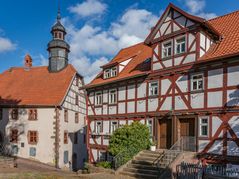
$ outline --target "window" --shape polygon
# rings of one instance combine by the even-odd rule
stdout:
[[[152,119],[148,119],[147,118],[146,123],[149,129],[150,135],[151,136],[153,136],[153,120]]]
[[[111,133],[113,133],[118,127],[118,121],[111,121],[110,132]]]
[[[12,109],[11,113],[11,117],[13,120],[17,120],[18,118],[18,109]]]
[[[68,144],[68,132],[66,131],[64,131],[64,144]]]
[[[149,85],[149,96],[159,95],[158,94],[158,82],[156,81],[154,82],[150,82]]]
[[[106,161],[106,152],[105,151],[101,151],[100,150],[99,155],[98,161]]]
[[[36,131],[29,131],[28,134],[28,143],[31,144],[37,144],[38,140],[38,132]]]
[[[106,69],[104,72],[104,78],[106,79],[111,77],[111,73],[110,75],[111,71],[110,69]]]
[[[11,132],[10,138],[10,142],[15,143],[19,142],[18,141],[18,130],[16,129],[12,129]]]
[[[35,109],[30,109],[29,112],[28,116],[28,120],[37,120],[37,110]]]
[[[79,113],[75,113],[75,123],[79,123]]]
[[[95,105],[102,105],[102,92],[96,92],[95,99]]]
[[[68,151],[64,151],[64,164],[68,164],[69,160],[69,158],[68,155],[69,157]]]
[[[18,153],[19,148],[18,147],[17,145],[12,145],[11,147],[12,153],[13,155],[17,155]]]
[[[98,135],[100,133],[103,132],[103,128],[102,121],[97,121],[96,124],[96,130],[95,130]]]
[[[172,42],[170,41],[163,43],[162,48],[162,58],[170,57],[172,54]]]
[[[4,119],[3,118],[3,110],[4,109],[0,108],[0,120]]]
[[[79,99],[78,95],[76,95],[75,102],[76,105],[80,104],[79,103]]]
[[[117,67],[115,67],[111,69],[111,77],[113,77],[117,76]]]
[[[197,75],[192,75],[191,78],[191,90],[194,91],[203,90],[203,74],[195,74]]]
[[[115,104],[117,99],[116,90],[110,90],[109,93],[109,104]]]
[[[67,122],[68,122],[68,110],[65,109],[64,112],[64,121]]]
[[[208,128],[209,118],[207,117],[201,117],[199,120],[199,134],[200,136],[204,136],[207,137],[208,136],[208,132],[209,126]]]
[[[30,147],[29,151],[29,155],[32,157],[35,157],[36,155],[36,148],[34,147]]]
[[[186,40],[185,36],[183,37],[177,38],[175,41],[176,46],[175,51],[176,54],[180,54],[185,52],[186,50]]]

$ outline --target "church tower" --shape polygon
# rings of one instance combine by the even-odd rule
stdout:
[[[61,23],[60,9],[58,8],[57,22],[55,24],[52,28],[51,32],[53,39],[48,43],[48,47],[47,49],[49,53],[49,64],[48,68],[50,72],[57,72],[65,68],[68,64],[68,55],[70,51],[70,47],[66,41],[65,42],[66,31],[64,27]]]

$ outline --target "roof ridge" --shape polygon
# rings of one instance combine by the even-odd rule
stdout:
[[[238,13],[239,11],[239,10],[238,10],[231,12],[227,14],[225,14],[221,16],[220,16],[207,20],[207,22],[210,22],[216,20],[220,18],[222,18],[226,16],[233,15],[231,14]]]

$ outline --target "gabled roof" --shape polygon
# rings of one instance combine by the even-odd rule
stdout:
[[[229,14],[223,15],[225,16],[220,16],[216,18],[209,20],[208,23],[218,31],[222,36],[223,37],[221,41],[216,43],[211,46],[207,53],[198,60],[211,60],[221,58],[231,57],[234,56],[239,55],[239,22],[238,24],[239,18],[239,11],[236,11]]]
[[[160,24],[163,23],[164,19],[172,8],[187,18],[197,23],[206,28],[210,31],[218,37],[216,38],[220,38],[221,34],[213,27],[203,18],[196,16],[190,14],[185,11],[184,11],[173,4],[171,3],[169,3],[169,4],[164,12],[161,16],[157,23],[156,24],[152,29],[150,33],[145,40],[146,45],[147,44],[151,44],[149,43],[151,42],[158,31],[160,27]]]
[[[33,67],[29,68],[21,67],[14,67],[7,70],[0,75],[0,105],[9,106],[13,106],[17,105],[22,106],[60,106],[68,90],[73,79],[77,72],[72,65],[68,65],[66,68],[59,72],[55,73],[50,73],[47,66],[39,67]]]
[[[130,58],[132,58],[132,59],[119,74],[115,77],[110,78],[106,79],[103,79],[103,71],[101,71],[95,79],[91,81],[92,82],[85,86],[88,88],[109,83],[118,81],[131,78],[134,77],[148,74],[150,72],[150,68],[151,64],[150,61],[145,61],[149,58],[151,58],[152,53],[152,49],[146,45],[142,43],[140,43],[133,46],[120,50],[118,54],[107,64],[102,67],[111,65],[109,64],[117,64],[126,60]]]

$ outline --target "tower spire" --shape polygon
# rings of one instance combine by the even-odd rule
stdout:
[[[58,0],[58,8],[57,17],[57,21],[60,21],[61,19],[60,6],[60,0]]]

